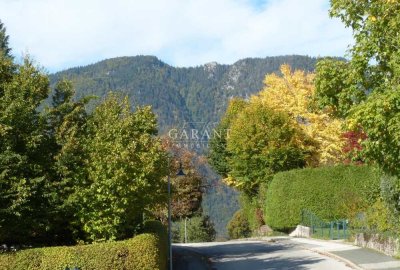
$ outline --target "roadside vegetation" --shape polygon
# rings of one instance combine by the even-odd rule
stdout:
[[[167,140],[158,135],[157,118],[150,107],[131,104],[126,96],[110,92],[102,98],[91,96],[76,98],[75,91],[70,81],[62,79],[51,89],[48,75],[27,55],[20,64],[12,57],[4,25],[0,22],[0,243],[0,269],[51,269],[71,267],[82,269],[162,269],[166,268],[167,240],[164,232],[167,221],[167,175],[171,174],[172,192],[172,220],[195,217],[205,222],[197,222],[196,228],[207,225],[202,234],[197,236],[196,241],[211,241],[215,236],[213,225],[203,213],[201,206],[204,190],[204,178],[197,168],[195,156],[188,151],[175,147]],[[149,234],[145,224],[152,220],[158,220],[157,230]],[[177,168],[182,168],[186,175],[180,177],[176,176]]]
[[[255,234],[260,226],[267,224],[277,230],[288,231],[300,223],[302,209],[313,211],[325,221],[340,219],[348,220],[351,227],[360,231],[394,235],[399,235],[400,213],[399,203],[400,197],[399,145],[400,85],[400,41],[396,35],[400,30],[400,3],[396,1],[358,1],[332,0],[330,15],[341,20],[348,27],[352,29],[355,42],[348,52],[348,60],[326,58],[319,60],[314,73],[291,69],[289,65],[282,65],[280,74],[270,74],[265,77],[263,90],[247,100],[237,98],[231,100],[227,110],[219,125],[220,129],[230,130],[229,136],[213,139],[209,156],[210,162],[214,168],[224,179],[225,183],[234,187],[241,192],[241,220]],[[236,214],[229,226],[231,232],[243,232],[241,238],[249,234],[242,229]],[[231,238],[238,238],[237,233],[232,233]]]

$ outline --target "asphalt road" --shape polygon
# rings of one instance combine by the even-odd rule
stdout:
[[[285,239],[280,239],[273,242],[259,241],[240,241],[215,243],[204,243],[180,245],[174,245],[175,262],[174,266],[174,270],[207,270],[211,269],[216,270],[262,270],[266,269],[277,270],[293,269],[300,270],[312,269],[313,270],[347,270],[352,269],[336,259],[324,256],[309,250],[304,245]],[[209,259],[209,264],[205,258]]]

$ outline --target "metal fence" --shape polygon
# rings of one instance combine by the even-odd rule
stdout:
[[[329,221],[325,221],[320,218],[312,212],[306,209],[302,210],[302,225],[305,226],[310,227],[312,236],[327,239],[346,239],[348,236],[348,221],[344,219],[341,219]]]

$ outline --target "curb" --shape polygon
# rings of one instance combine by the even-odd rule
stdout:
[[[310,248],[302,247],[305,249],[313,252],[324,256],[333,258],[346,264],[346,266],[348,266],[356,270],[365,270],[367,269],[363,268],[349,260],[332,253],[324,251],[321,251]]]
[[[332,258],[342,262],[346,264],[346,266],[348,266],[356,270],[366,270],[366,269],[361,267],[353,262],[349,260],[332,253],[326,251],[322,251],[311,248],[308,248],[304,246],[301,246],[306,250],[308,250],[321,255],[324,256]],[[316,239],[312,239],[319,241],[324,242],[324,240]],[[292,239],[297,237],[289,237],[289,239]],[[347,243],[344,242],[343,244],[347,244]],[[350,244],[347,245],[351,246],[349,245],[353,246]]]

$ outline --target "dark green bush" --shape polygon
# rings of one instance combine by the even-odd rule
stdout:
[[[307,209],[313,212],[319,217],[327,221],[336,219],[345,218],[351,219],[359,213],[365,211],[368,207],[374,203],[379,196],[380,188],[380,175],[378,170],[372,167],[364,166],[340,165],[330,167],[312,168],[293,170],[276,174],[268,189],[266,196],[265,215],[266,223],[273,228],[279,230],[288,230],[293,228],[301,222],[301,209]]]
[[[5,270],[63,270],[67,267],[72,268],[77,266],[81,270],[162,270],[166,269],[167,261],[167,257],[166,232],[162,225],[153,222],[144,227],[153,233],[141,234],[131,239],[123,241],[109,242],[69,247],[57,247],[39,248],[31,249],[10,253],[0,255],[0,269]]]
[[[243,212],[243,210],[242,209],[237,211],[229,222],[227,226],[227,230],[230,238],[233,239],[246,238],[251,236],[251,232],[250,225],[248,220]]]

